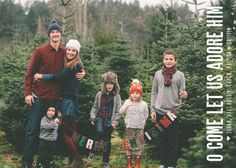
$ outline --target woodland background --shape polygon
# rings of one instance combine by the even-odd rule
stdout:
[[[188,97],[183,103],[180,134],[181,153],[178,162],[178,168],[209,168],[213,167],[232,168],[236,165],[236,138],[234,133],[229,141],[224,141],[224,149],[218,152],[224,155],[224,161],[216,164],[209,164],[205,159],[208,152],[206,148],[206,129],[205,125],[206,113],[206,94],[210,91],[206,90],[206,74],[212,73],[206,68],[206,31],[211,31],[206,26],[205,9],[201,9],[205,1],[187,0],[183,6],[167,0],[165,4],[140,8],[138,0],[128,4],[118,0],[49,0],[48,2],[34,1],[31,6],[24,6],[14,3],[14,0],[0,0],[0,7],[0,131],[0,167],[7,166],[14,166],[14,164],[4,162],[5,155],[11,153],[12,161],[17,160],[22,148],[24,138],[27,109],[24,103],[23,90],[23,80],[25,71],[32,52],[36,47],[48,42],[47,31],[48,24],[55,19],[63,26],[63,45],[71,38],[77,38],[82,43],[81,54],[86,70],[86,77],[81,83],[80,104],[78,121],[79,133],[91,138],[93,132],[89,122],[89,114],[96,92],[100,90],[100,75],[109,70],[117,72],[121,89],[121,96],[123,100],[128,99],[128,89],[133,77],[142,81],[144,93],[143,98],[150,106],[150,95],[152,82],[155,71],[161,68],[162,64],[161,56],[165,48],[174,48],[178,55],[178,68],[185,73]],[[233,27],[236,19],[236,5],[234,0],[217,0],[214,5],[220,4],[224,10],[224,33],[227,27]],[[235,63],[236,53],[236,30],[232,31],[232,60],[230,60],[232,67],[231,71],[233,76],[231,89],[233,94],[233,100],[232,109],[233,134],[236,126],[235,101],[235,79],[236,67]],[[154,162],[158,157],[158,151],[155,147],[159,145],[157,140],[146,148],[145,157]],[[121,121],[118,137],[122,137],[124,126]],[[227,87],[223,87],[219,93],[225,95]],[[226,42],[224,38],[224,59],[226,56]],[[226,67],[221,74],[228,73]],[[121,163],[116,162],[116,168]],[[227,120],[226,114],[223,119]],[[125,165],[125,159],[122,164]]]

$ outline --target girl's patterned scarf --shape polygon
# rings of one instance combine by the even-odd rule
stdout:
[[[164,76],[164,85],[166,86],[170,86],[172,82],[171,80],[172,76],[177,70],[176,65],[172,66],[173,67],[167,68],[164,64],[162,68],[162,73]]]

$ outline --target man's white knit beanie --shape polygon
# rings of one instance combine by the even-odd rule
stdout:
[[[67,42],[66,47],[66,48],[70,47],[75,48],[78,52],[79,54],[81,46],[78,40],[72,39],[71,39]]]

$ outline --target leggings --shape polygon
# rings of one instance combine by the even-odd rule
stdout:
[[[73,119],[69,117],[64,117],[62,120],[62,135],[63,139],[66,144],[67,148],[68,148],[70,153],[72,157],[74,157],[78,156],[78,151],[76,146],[72,139],[72,137],[71,137],[74,131],[76,131],[75,123],[74,119]]]

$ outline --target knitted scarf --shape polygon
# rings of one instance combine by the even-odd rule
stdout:
[[[103,120],[103,123],[105,127],[110,127],[111,125],[111,120],[114,104],[114,94],[110,93],[111,94],[105,95],[103,94],[101,97],[101,106],[98,113],[98,117]]]
[[[173,67],[167,68],[164,64],[162,68],[162,73],[164,76],[164,85],[166,86],[170,86],[172,82],[171,80],[172,76],[177,70],[176,65],[172,66]]]

